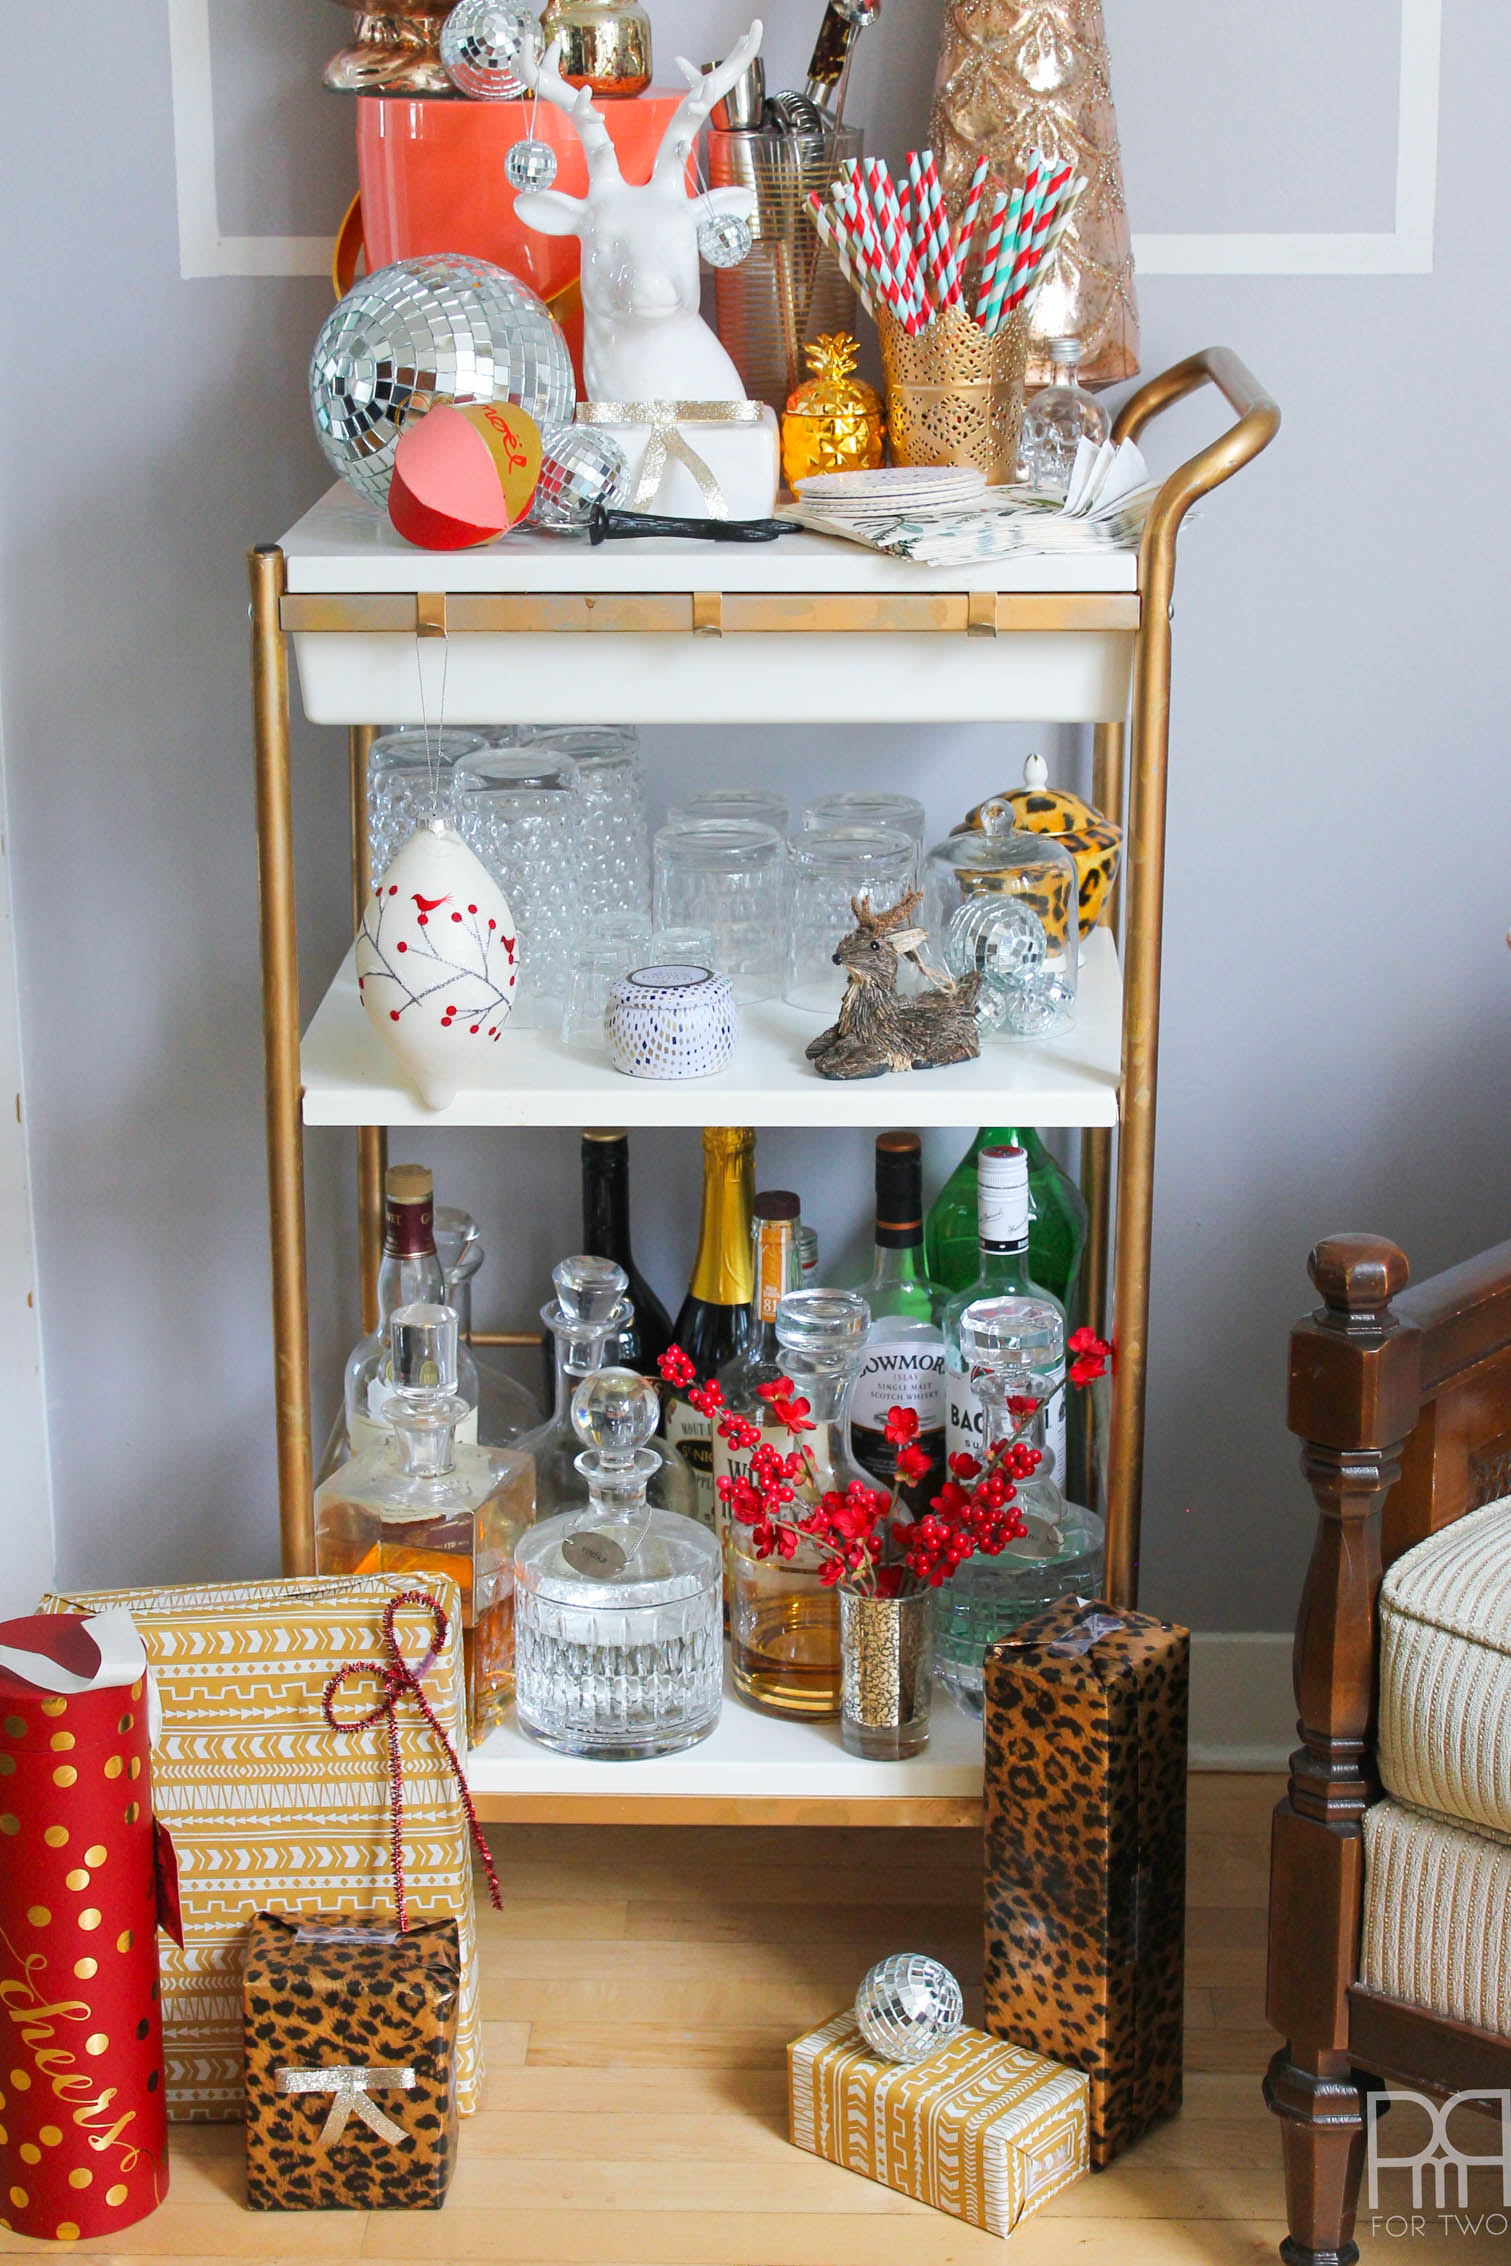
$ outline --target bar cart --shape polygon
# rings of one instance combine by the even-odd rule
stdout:
[[[869,1125],[878,1105],[871,1086],[825,1083],[802,1059],[812,1021],[777,1003],[749,1009],[733,1064],[685,1086],[628,1080],[534,1032],[515,1033],[496,1057],[497,1084],[469,1090],[439,1116],[420,1109],[365,1023],[349,954],[303,1037],[297,969],[289,727],[289,640],[308,719],[349,729],[354,927],[367,889],[365,770],[376,722],[435,722],[438,680],[426,664],[445,642],[446,716],[466,720],[709,722],[736,710],[753,721],[1074,721],[1094,726],[1093,802],[1127,827],[1126,884],[1084,947],[1076,1028],[1060,1038],[987,1049],[976,1062],[888,1080],[887,1115],[926,1127],[1018,1122],[1080,1127],[1088,1208],[1087,1317],[1117,1343],[1106,1492],[1108,1594],[1119,1604],[1136,1602],[1153,1178],[1173,591],[1178,530],[1189,507],[1258,456],[1278,430],[1279,411],[1235,355],[1213,347],[1146,382],[1121,409],[1114,437],[1137,437],[1162,410],[1209,384],[1224,396],[1235,421],[1163,482],[1137,552],[1040,556],[929,570],[807,534],[751,549],[663,539],[596,548],[525,536],[496,551],[426,554],[405,546],[348,491],[333,489],[277,544],[249,555],[281,1537],[286,1572],[313,1567],[312,1452],[303,1163],[306,1123],[357,1129],[362,1326],[374,1327],[387,1127],[633,1124]],[[981,1729],[946,1707],[922,1756],[893,1766],[844,1757],[833,1725],[776,1722],[733,1705],[705,1745],[662,1761],[616,1766],[548,1755],[509,1730],[494,1733],[468,1766],[479,1810],[488,1817],[767,1823],[968,1823],[980,1817]]]

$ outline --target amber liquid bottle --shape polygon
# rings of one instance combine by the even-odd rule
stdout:
[[[752,1227],[755,1132],[749,1127],[703,1129],[704,1180],[699,1241],[687,1295],[678,1314],[672,1337],[692,1361],[699,1380],[710,1378],[745,1347],[750,1328],[753,1291]],[[695,1411],[682,1393],[670,1389],[665,1431],[692,1471],[697,1494],[696,1516],[713,1531],[717,1530],[712,1427],[708,1418]]]

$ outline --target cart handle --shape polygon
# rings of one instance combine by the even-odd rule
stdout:
[[[1147,382],[1123,406],[1113,426],[1113,440],[1137,439],[1147,425],[1175,403],[1210,383],[1217,387],[1235,413],[1237,422],[1200,452],[1180,465],[1163,483],[1152,507],[1143,540],[1146,554],[1174,534],[1190,505],[1225,482],[1261,453],[1274,438],[1281,421],[1279,408],[1235,353],[1224,347],[1210,347],[1190,356]]]

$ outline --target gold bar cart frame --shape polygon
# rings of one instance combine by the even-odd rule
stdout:
[[[1189,508],[1257,457],[1279,430],[1279,409],[1232,351],[1210,347],[1145,383],[1120,410],[1113,437],[1136,439],[1163,410],[1210,384],[1225,397],[1236,422],[1165,479],[1141,538],[1137,595],[1016,593],[816,594],[768,593],[288,594],[281,549],[263,545],[250,552],[253,689],[281,1539],[284,1571],[299,1576],[313,1571],[312,1448],[289,719],[288,635],[297,632],[438,635],[511,632],[694,635],[809,632],[994,636],[1020,632],[1132,630],[1135,642],[1130,725],[1098,724],[1094,742],[1094,798],[1114,818],[1126,817],[1123,1040],[1114,1197],[1111,1129],[1083,1131],[1083,1180],[1091,1213],[1087,1261],[1089,1315],[1100,1330],[1112,1312],[1115,1347],[1107,1486],[1107,1596],[1131,1607],[1138,1593],[1160,988],[1173,595],[1178,531]],[[373,1327],[385,1133],[363,1127],[358,1137],[363,1327]],[[366,863],[365,772],[371,727],[350,731],[351,840],[354,899],[359,914]],[[911,1819],[930,1803],[867,1803],[875,1823],[883,1810]],[[690,1817],[707,1805],[672,1805]]]

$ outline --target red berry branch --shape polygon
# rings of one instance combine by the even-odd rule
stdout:
[[[920,1518],[902,1516],[901,1487],[925,1474],[930,1459],[917,1443],[918,1412],[895,1405],[888,1413],[884,1437],[898,1449],[892,1492],[853,1482],[843,1491],[821,1488],[811,1449],[803,1445],[802,1434],[816,1430],[807,1401],[787,1377],[756,1388],[768,1411],[767,1430],[727,1408],[717,1381],[698,1382],[695,1366],[681,1348],[673,1345],[660,1359],[660,1375],[708,1419],[735,1453],[750,1453],[748,1476],[720,1478],[717,1491],[734,1519],[749,1531],[749,1547],[756,1558],[791,1560],[806,1542],[819,1553],[819,1581],[863,1595],[896,1596],[916,1587],[941,1585],[976,1553],[994,1556],[1027,1533],[1014,1482],[1031,1479],[1043,1457],[1026,1439],[1041,1404],[1037,1397],[1013,1396],[1006,1404],[1014,1426],[1009,1436],[991,1444],[984,1462],[965,1452],[949,1456],[949,1477]],[[1070,1369],[1044,1405],[1069,1384],[1081,1389],[1104,1375],[1112,1348],[1087,1328],[1069,1339]],[[781,1432],[796,1444],[784,1452],[766,1432]]]

